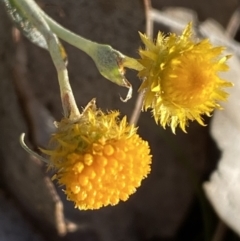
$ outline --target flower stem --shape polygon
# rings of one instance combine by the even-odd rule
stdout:
[[[48,24],[50,28],[58,37],[72,45],[78,48],[83,51],[87,54],[91,56],[92,50],[94,47],[98,45],[98,43],[93,42],[78,35],[65,28],[59,24],[51,18],[43,11],[40,8],[39,11],[40,12],[42,16]]]
[[[105,44],[101,44],[91,41],[80,36],[70,31],[59,24],[51,18],[40,9],[39,11],[51,29],[58,37],[84,52],[90,56],[93,60],[95,62],[96,66],[101,74],[107,79],[121,86],[129,88],[129,93],[126,99],[131,98],[131,93],[132,89],[131,85],[125,78],[123,69],[125,61],[129,62],[130,60],[135,69],[139,67],[138,62],[135,60],[124,55],[120,52],[114,49],[110,46]]]
[[[65,52],[57,37],[51,30],[49,26],[45,20],[42,16],[39,10],[40,9],[36,3],[32,0],[12,0],[14,5],[35,27],[39,30],[46,40],[48,47],[49,52],[51,56],[58,74],[58,79],[59,83],[63,109],[65,117],[74,120],[80,118],[80,114],[74,98],[72,90],[69,82],[68,73],[65,62],[66,56]]]
[[[101,74],[107,79],[121,86],[126,87],[129,89],[128,93],[125,99],[120,99],[125,102],[131,98],[132,92],[132,87],[125,77],[123,69],[124,67],[136,70],[138,71],[142,69],[142,65],[135,59],[124,55],[120,52],[114,49],[110,46],[105,44],[101,44],[91,41],[80,36],[70,31],[59,24],[51,18],[43,11],[39,7],[39,11],[51,29],[58,37],[89,55],[93,60],[95,62],[96,66]]]
[[[96,49],[103,49],[104,54],[106,54],[108,48],[111,48],[112,52],[121,57],[121,61],[123,61],[125,67],[131,68],[136,70],[140,70],[142,69],[142,65],[135,59],[124,55],[110,46],[109,45],[101,44],[94,42],[82,37],[82,36],[76,34],[65,28],[59,24],[51,18],[43,11],[40,8],[39,11],[51,29],[58,37],[83,51],[95,60],[94,58]]]

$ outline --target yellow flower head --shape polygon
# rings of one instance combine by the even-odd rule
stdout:
[[[155,43],[150,40],[144,35],[140,34],[141,39],[145,45],[145,50],[139,50],[141,58],[139,61],[144,68],[138,74],[143,80],[139,90],[144,93],[143,110],[151,108],[156,122],[161,124],[164,128],[169,124],[174,133],[178,123],[182,130],[186,132],[185,128],[189,120],[196,120],[202,125],[204,125],[201,115],[205,114],[209,116],[215,108],[220,108],[218,101],[226,100],[228,94],[222,89],[233,85],[217,76],[219,72],[228,70],[226,63],[229,56],[221,56],[224,47],[213,47],[207,39],[200,41],[196,43],[192,38],[192,24],[189,23],[180,37],[175,34],[171,34],[166,36],[159,32]]]
[[[121,121],[118,117],[119,113],[114,111],[106,114],[94,107],[90,107],[84,111],[79,121],[72,123],[67,119],[63,119],[58,125],[57,132],[53,135],[50,143],[54,149],[50,150],[43,150],[44,153],[50,156],[50,160],[53,166],[58,169],[55,176],[60,184],[65,186],[65,192],[69,200],[73,201],[76,207],[82,210],[91,209],[97,209],[103,206],[111,205],[115,205],[121,200],[125,201],[140,186],[142,179],[146,177],[150,171],[151,157],[148,143],[142,140],[136,132],[136,128],[127,124],[125,116]]]

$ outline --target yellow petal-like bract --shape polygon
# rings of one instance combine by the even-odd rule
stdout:
[[[144,35],[140,34],[141,39],[145,45],[145,49],[140,49],[139,53],[142,58],[138,61],[142,64],[143,68],[139,73],[139,77],[143,80],[139,90],[144,93],[143,110],[151,109],[156,122],[161,124],[165,128],[168,124],[174,133],[178,124],[184,132],[189,120],[196,120],[203,126],[202,114],[210,115],[215,108],[220,108],[219,101],[223,101],[227,99],[228,94],[222,89],[232,86],[232,84],[222,79],[218,76],[219,72],[229,70],[226,62],[229,56],[222,56],[223,47],[214,47],[207,39],[197,42],[192,39],[192,25],[188,24],[180,37],[175,34],[171,34],[165,37],[162,33],[159,33],[155,42],[153,42]]]
[[[136,128],[127,124],[125,116],[121,121],[118,117],[119,112],[111,112],[106,114],[101,111],[94,108],[89,108],[83,112],[79,121],[72,123],[68,119],[63,119],[58,125],[57,131],[52,137],[50,144],[52,148],[49,150],[43,150],[44,153],[50,156],[50,160],[52,164],[57,170],[55,177],[61,185],[65,186],[65,192],[69,200],[73,201],[76,207],[82,210],[91,209],[97,209],[103,206],[111,205],[115,205],[121,200],[125,201],[140,186],[142,179],[146,177],[150,171],[151,158],[149,146],[147,142],[142,140],[136,132]]]

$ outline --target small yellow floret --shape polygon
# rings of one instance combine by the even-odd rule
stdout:
[[[144,93],[143,107],[144,111],[150,108],[157,123],[159,122],[164,128],[169,124],[174,133],[178,123],[182,130],[186,132],[185,128],[189,120],[196,120],[203,126],[202,114],[210,115],[215,108],[220,108],[219,101],[223,101],[227,99],[228,94],[222,88],[233,86],[232,83],[225,81],[218,76],[219,72],[229,70],[226,61],[231,56],[221,56],[224,49],[223,47],[213,47],[208,39],[196,42],[192,39],[192,25],[188,24],[180,37],[174,34],[166,36],[159,32],[155,43],[153,42],[144,35],[140,34],[141,39],[145,45],[145,50],[139,50],[141,58],[139,61],[143,67],[139,74],[143,81],[139,90]]]
[[[112,205],[116,205],[120,200],[125,201],[140,185],[142,180],[147,176],[150,171],[151,157],[149,147],[147,142],[142,140],[136,133],[136,129],[132,126],[127,125],[125,117],[120,122],[117,111],[106,114],[93,108],[90,108],[84,112],[81,119],[75,123],[71,123],[65,119],[58,123],[58,130],[52,137],[51,143],[54,149],[50,150],[42,151],[48,154],[53,165],[57,170],[56,178],[60,185],[65,185],[65,192],[68,199],[74,202],[76,207],[82,210],[91,209],[97,209],[103,206]]]

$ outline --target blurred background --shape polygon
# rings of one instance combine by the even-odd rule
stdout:
[[[219,220],[204,195],[202,184],[214,169],[221,154],[209,133],[209,127],[203,127],[194,122],[189,124],[188,135],[179,130],[175,136],[168,128],[164,130],[156,125],[150,113],[142,113],[139,122],[139,134],[150,143],[153,160],[151,173],[134,195],[126,202],[94,211],[80,211],[74,208],[73,203],[67,201],[61,189],[51,182],[51,173],[46,173],[46,166],[25,152],[19,144],[19,136],[24,131],[27,136],[27,144],[34,150],[47,145],[50,134],[54,131],[53,120],[59,120],[63,117],[56,72],[48,52],[35,46],[19,33],[5,12],[2,2],[0,12],[0,241],[28,241],[32,240],[43,241],[57,240],[76,241],[163,241],[192,240],[218,241],[213,239]],[[137,58],[140,44],[138,31],[145,32],[145,17],[143,0],[97,0],[93,1],[85,0],[73,1],[46,0],[37,2],[53,19],[74,32],[99,43],[106,43],[125,54]],[[126,77],[134,87],[133,98],[126,103],[121,102],[120,97],[126,95],[127,90],[108,81],[99,74],[93,62],[86,54],[62,41],[68,55],[68,70],[74,94],[79,108],[85,105],[96,96],[98,105],[103,110],[119,109],[122,114],[130,117],[134,107],[140,82],[134,71],[128,71]],[[152,0],[152,6],[159,10],[169,7],[184,7],[195,11],[200,22],[212,17],[224,27],[226,27],[233,13],[239,6],[239,0],[167,0]],[[226,227],[221,240],[238,241],[240,238]],[[158,31],[171,31],[165,26],[157,22],[154,26],[155,35]],[[205,122],[209,123],[209,119],[205,118]]]

